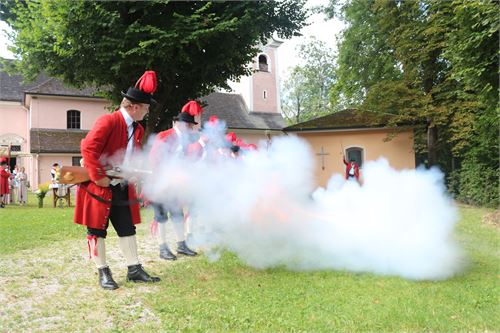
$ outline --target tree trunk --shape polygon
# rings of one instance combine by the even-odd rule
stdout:
[[[296,123],[299,123],[300,121],[300,98],[297,98],[297,110],[296,119]]]
[[[165,113],[167,108],[168,96],[170,96],[170,89],[164,89],[162,92],[161,97],[157,99],[158,104],[150,107],[150,110],[147,117],[147,121],[145,130],[145,134],[144,136],[145,140],[153,133],[157,132],[164,129],[159,126],[162,120],[163,113]]]
[[[432,124],[432,122],[429,122],[427,128],[427,134],[428,156],[428,165],[429,167],[433,166],[437,164],[437,149],[438,131],[437,127]]]

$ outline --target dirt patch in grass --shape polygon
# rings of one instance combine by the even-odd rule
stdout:
[[[500,229],[500,210],[495,210],[495,211],[485,214],[482,219],[483,223],[494,227]]]
[[[142,299],[147,293],[158,292],[158,285],[136,284],[125,281],[127,270],[125,260],[119,248],[118,237],[108,237],[106,242],[108,263],[120,288],[113,292],[102,290],[98,285],[98,275],[94,263],[88,259],[86,239],[76,240],[62,240],[47,247],[36,247],[0,257],[0,301],[2,305],[0,312],[0,331],[16,332],[33,331],[52,331],[63,332],[86,331],[109,331],[117,327],[128,330],[140,330],[139,326],[144,325],[150,329],[161,327],[161,321]],[[147,271],[156,276],[166,264],[157,259],[158,246],[155,240],[146,235],[138,235],[138,244],[139,256]]]

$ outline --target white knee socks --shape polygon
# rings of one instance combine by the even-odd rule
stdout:
[[[160,246],[165,245],[167,245],[167,233],[166,229],[167,223],[165,222],[161,222],[163,223],[158,222],[158,238],[159,244]]]
[[[130,266],[139,264],[138,256],[137,252],[137,248],[136,235],[131,235],[133,236],[119,237],[119,246],[125,257],[127,262],[127,266]]]
[[[183,221],[177,222],[179,221],[171,221],[174,223],[172,223],[176,237],[178,242],[185,241],[185,231],[184,233],[185,224]]]
[[[98,269],[102,268],[107,266],[106,258],[106,254],[105,239],[100,237],[96,237],[96,243],[97,255],[93,256],[94,261]],[[92,253],[94,252],[93,250]]]

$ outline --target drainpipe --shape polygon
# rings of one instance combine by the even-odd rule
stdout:
[[[34,186],[36,186],[36,189],[34,190],[38,189],[39,180],[40,178],[39,161],[39,154],[35,154],[34,165],[34,171],[33,173],[35,177],[34,182]]]

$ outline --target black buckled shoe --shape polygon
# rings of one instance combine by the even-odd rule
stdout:
[[[99,283],[100,285],[103,289],[112,290],[119,288],[117,284],[114,280],[111,273],[111,272],[108,266],[101,268],[98,269],[99,279]]]
[[[160,247],[160,257],[161,259],[170,260],[176,260],[177,258],[170,250],[167,245],[163,245],[161,246]]]
[[[189,256],[196,256],[197,254],[198,253],[188,248],[185,241],[180,241],[182,242],[177,242],[178,247],[177,248],[177,254],[181,254]]]
[[[137,265],[128,266],[128,268],[127,281],[138,282],[143,282],[150,283],[159,282],[161,279],[158,277],[154,277],[150,276],[147,272],[144,271],[141,264],[137,264]]]

